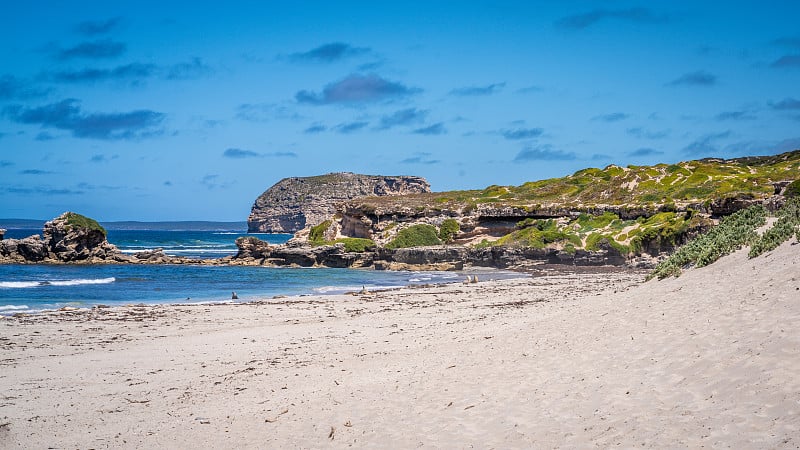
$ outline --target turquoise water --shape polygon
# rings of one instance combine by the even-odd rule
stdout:
[[[134,303],[157,304],[231,301],[231,292],[236,292],[240,302],[269,298],[276,295],[287,296],[342,293],[362,289],[383,289],[414,284],[455,282],[464,279],[465,274],[461,272],[416,272],[378,271],[363,269],[243,267],[237,266],[156,265],[0,265],[0,314],[6,315],[21,312],[34,312],[59,308],[63,306],[88,307],[95,305],[121,305]],[[163,247],[167,254],[205,258],[236,254],[235,238],[246,233],[182,231],[111,231],[108,240],[127,252]],[[481,276],[481,280],[516,277],[521,275],[508,272],[492,271]],[[276,243],[285,242],[290,235],[256,235],[261,239]],[[8,238],[29,236],[36,231],[9,230]]]

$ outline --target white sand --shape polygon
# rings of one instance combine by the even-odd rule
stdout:
[[[664,447],[798,448],[800,437],[800,246],[787,243],[772,253],[749,261],[743,251],[674,279],[640,284],[641,274],[557,274],[527,279],[396,291],[371,295],[316,297],[244,305],[123,308],[0,320],[0,448],[100,448],[453,447],[457,448]]]

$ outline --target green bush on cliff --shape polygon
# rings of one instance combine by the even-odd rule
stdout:
[[[424,246],[441,245],[443,242],[439,239],[436,227],[428,224],[417,224],[400,230],[395,238],[389,243],[385,247],[389,249],[405,248],[410,247]]]
[[[313,245],[324,245],[326,242],[324,238],[324,234],[327,230],[332,224],[331,220],[327,220],[311,228],[309,234],[309,242]]]
[[[442,241],[446,243],[450,243],[460,230],[460,225],[458,221],[454,219],[445,219],[440,226],[439,231],[439,237]]]
[[[369,239],[361,238],[342,238],[334,240],[333,243],[343,243],[345,247],[345,252],[354,252],[361,253],[366,251],[370,248],[375,247],[375,242]]]
[[[790,183],[786,188],[783,194],[788,198],[800,197],[800,178]]]
[[[102,232],[103,236],[107,236],[107,231],[98,222],[93,219],[87,217],[73,212],[68,212],[65,216],[66,221],[67,229],[70,230],[74,228],[85,228],[91,230],[96,230]]]

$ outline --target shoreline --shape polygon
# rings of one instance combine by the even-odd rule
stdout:
[[[358,294],[272,299],[244,304],[110,308],[84,312],[69,311],[0,320],[0,440],[10,448],[39,447],[149,448],[182,446],[255,448],[272,447],[549,447],[794,447],[800,430],[800,337],[790,331],[800,322],[799,282],[800,248],[794,241],[751,261],[741,250],[704,268],[686,271],[680,278],[648,281],[629,273],[552,273],[537,277]]]
[[[264,287],[265,292],[242,291],[244,284],[239,288],[234,288],[238,295],[237,299],[230,298],[230,290],[222,296],[205,294],[193,295],[189,297],[176,296],[172,298],[140,298],[134,302],[97,299],[73,300],[69,295],[52,299],[36,298],[14,300],[12,295],[8,300],[0,299],[0,317],[44,314],[55,311],[87,311],[97,308],[168,305],[242,304],[253,302],[261,302],[265,299],[296,298],[312,296],[347,295],[356,295],[362,289],[367,289],[371,292],[380,292],[408,288],[413,289],[450,284],[463,284],[465,277],[475,277],[483,281],[499,279],[520,278],[532,276],[534,272],[482,267],[475,267],[456,272],[418,271],[399,270],[385,272],[394,276],[409,275],[405,281],[385,279],[367,280],[366,282],[338,284],[332,279],[321,278],[319,286],[310,284],[304,288],[305,292],[293,292],[290,288],[280,293],[280,286]],[[14,281],[6,283],[13,285],[0,288],[8,294],[36,289],[45,289],[54,282],[61,286],[68,286],[75,293],[99,284],[106,286],[123,281],[129,276],[135,277],[140,275],[134,274],[103,273],[93,275],[106,277],[101,279],[41,280]],[[297,269],[304,270],[330,269],[320,268],[253,267],[254,270],[269,269],[292,271]],[[383,273],[372,268],[335,269]],[[72,276],[92,277],[92,274],[72,274]],[[172,266],[165,264],[151,265],[156,268]],[[121,268],[127,267],[127,264],[117,264]],[[201,270],[209,266],[197,265]],[[188,267],[185,265],[173,265],[173,267]],[[231,268],[248,266],[225,266]],[[374,284],[381,281],[389,284]],[[429,278],[433,282],[425,282]],[[22,264],[18,266],[30,266]]]

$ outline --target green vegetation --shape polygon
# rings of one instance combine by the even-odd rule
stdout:
[[[361,238],[341,238],[331,242],[335,244],[338,243],[343,243],[345,247],[345,252],[356,252],[361,253],[372,247],[375,247],[375,242],[369,239]]]
[[[345,252],[364,252],[368,249],[376,246],[375,242],[369,239],[348,237],[344,238],[340,238],[332,241],[325,239],[324,234],[329,229],[333,221],[327,220],[318,225],[311,227],[309,234],[309,243],[314,246],[331,245],[339,243],[343,243],[345,247]]]
[[[518,223],[517,227],[522,229],[513,232],[492,243],[492,245],[524,246],[538,248],[544,248],[549,244],[558,243],[565,244],[570,242],[574,246],[582,246],[582,242],[578,235],[559,228],[558,224],[555,220],[549,219],[527,219]]]
[[[95,220],[73,212],[69,212],[65,214],[67,229],[68,230],[75,228],[85,228],[90,230],[94,230],[102,232],[103,236],[107,236],[107,231]]]
[[[755,229],[759,227],[765,223],[767,212],[762,206],[755,206],[739,211],[721,220],[720,224],[709,231],[681,247],[667,259],[658,264],[648,279],[655,277],[662,279],[669,276],[679,276],[683,268],[692,266],[701,267],[712,263],[721,257],[755,241],[756,237]]]
[[[324,245],[328,242],[325,241],[324,234],[332,224],[333,221],[327,220],[317,225],[312,227],[311,227],[309,235],[309,242],[313,245],[317,246]]]
[[[412,210],[421,214],[432,210],[471,211],[482,205],[540,210],[550,205],[573,205],[579,210],[589,212],[597,205],[649,207],[654,211],[682,211],[690,204],[710,204],[715,200],[726,198],[766,198],[774,193],[773,182],[800,179],[800,149],[774,156],[740,158],[730,160],[708,159],[650,166],[630,166],[626,168],[610,165],[604,168],[591,168],[580,170],[569,176],[525,183],[519,186],[490,186],[483,190],[461,191],[408,195],[399,197],[372,197],[358,200],[363,212]],[[787,193],[800,193],[800,182],[795,181]]]
[[[405,248],[409,247],[424,246],[441,245],[442,241],[439,239],[436,227],[428,224],[417,224],[400,230],[395,238],[388,244],[384,247],[390,249]]]
[[[791,198],[800,197],[800,178],[788,184],[786,188],[784,194],[787,198]]]
[[[800,232],[800,198],[792,198],[777,212],[778,219],[771,228],[766,231],[751,244],[749,255],[750,259],[766,252],[773,250],[790,238]]]
[[[460,225],[458,221],[454,219],[445,219],[442,223],[439,228],[439,232],[438,236],[443,242],[448,243],[452,242],[454,238],[460,230]]]

